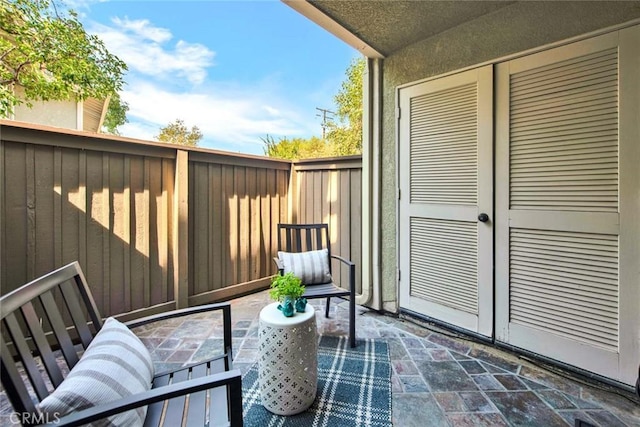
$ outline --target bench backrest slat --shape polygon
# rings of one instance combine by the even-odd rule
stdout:
[[[33,304],[30,302],[20,308],[24,317],[37,353],[40,355],[52,383],[56,388],[63,380],[62,372],[56,360],[56,357],[53,352],[42,327],[40,320],[34,308]]]
[[[19,358],[22,363],[24,368],[39,399],[43,399],[49,394],[46,386],[37,364],[36,360],[32,353],[25,336],[15,315],[11,313],[4,318],[6,329],[13,343]]]
[[[73,368],[79,359],[59,309],[47,309],[45,313],[51,326],[53,332],[59,345],[69,369]],[[47,292],[40,296],[42,304],[46,307],[52,307],[57,305],[51,292]]]
[[[71,283],[65,282],[60,285],[60,289],[65,303],[72,320],[74,326],[84,348],[86,349],[92,340],[94,335],[88,325],[88,321],[83,311],[83,307],[80,306],[78,296],[73,288]]]
[[[2,362],[0,365],[0,374],[3,385],[7,394],[10,398],[14,411],[18,413],[31,413],[35,412],[35,406],[32,401],[29,393],[13,360],[13,356],[7,346],[3,337],[0,336],[0,359]]]
[[[79,361],[79,353],[88,347],[97,332],[101,329],[103,322],[78,263],[74,262],[32,281],[18,289],[0,297],[0,319],[3,325],[1,364],[2,382],[13,407],[16,412],[34,412],[36,403],[49,395],[51,390],[59,385],[65,377],[64,363],[58,360],[60,349],[69,370]],[[16,367],[16,362],[21,362],[27,375],[22,375]],[[82,345],[82,349],[73,344],[77,338]]]

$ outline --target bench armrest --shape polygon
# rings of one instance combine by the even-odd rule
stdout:
[[[242,395],[241,372],[237,369],[214,374],[203,377],[182,381],[165,386],[152,389],[140,394],[134,395],[98,406],[75,412],[66,415],[45,425],[46,426],[64,426],[68,427],[79,426],[149,404],[221,386],[230,386],[229,399],[233,405],[240,405],[240,414],[241,416]],[[231,425],[236,424],[231,419]],[[232,408],[231,413],[235,413]]]
[[[163,320],[195,314],[217,310],[222,310],[223,318],[223,339],[225,352],[232,355],[232,342],[231,319],[231,308],[229,302],[209,304],[181,309],[149,316],[129,321],[124,323],[127,327],[132,328]]]
[[[223,310],[223,316],[226,311],[230,312],[230,304],[226,302],[224,303],[219,303],[203,305],[170,311],[168,312],[152,315],[129,321],[124,323],[127,327],[134,328],[158,321],[166,320],[178,317],[206,312],[216,310]]]

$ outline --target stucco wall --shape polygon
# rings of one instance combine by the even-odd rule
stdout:
[[[79,129],[77,113],[78,103],[74,100],[66,101],[51,101],[43,102],[41,101],[33,102],[31,108],[25,103],[19,105],[15,107],[13,120],[15,120],[51,126],[61,127],[71,129]],[[23,89],[19,87],[16,91],[19,97],[23,95]]]
[[[396,265],[397,251],[397,217],[396,194],[397,181],[396,160],[396,88],[400,85],[435,76],[562,40],[640,18],[640,2],[520,2],[511,6],[486,15],[443,33],[416,43],[386,58],[383,67],[383,109],[381,178],[382,183],[381,232],[382,268],[381,275],[383,308],[389,311],[397,311]]]

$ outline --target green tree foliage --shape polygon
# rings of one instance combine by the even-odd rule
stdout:
[[[290,139],[286,138],[281,138],[277,141],[269,135],[265,138],[261,138],[265,145],[264,152],[266,156],[287,159],[299,159],[354,155],[362,153],[362,106],[363,92],[362,85],[366,62],[363,57],[352,61],[345,73],[346,77],[342,84],[341,88],[334,98],[336,105],[336,122],[327,123],[328,130],[325,141],[317,137],[307,139],[297,138]]]
[[[101,40],[96,36],[87,34],[74,11],[70,10],[65,13],[59,13],[55,2],[50,0],[0,0],[0,116],[8,117],[14,106],[22,102],[32,105],[30,101],[64,100],[74,98],[83,100],[89,97],[103,99],[118,92],[123,84],[123,76],[127,68],[125,63],[115,56],[109,53]],[[25,100],[17,98],[14,92],[15,85],[21,85],[24,89]]]
[[[175,122],[169,124],[165,127],[160,128],[160,133],[156,137],[159,141],[192,147],[197,147],[199,142],[203,137],[203,135],[197,126],[192,126],[190,131],[181,119],[176,119]]]
[[[312,137],[308,139],[298,138],[289,139],[287,138],[281,138],[277,141],[272,137],[268,135],[264,138],[261,138],[265,145],[264,150],[265,155],[275,158],[287,159],[291,160],[312,158],[329,157],[333,155],[330,145],[318,137]]]
[[[346,79],[342,84],[341,88],[338,93],[334,98],[336,105],[336,115],[337,121],[328,123],[327,139],[332,146],[334,154],[338,156],[360,154],[362,151],[362,110],[363,90],[362,85],[366,62],[364,58],[359,58],[352,61],[346,71]]]
[[[103,125],[103,129],[108,133],[115,135],[120,135],[118,127],[128,122],[126,114],[129,109],[128,104],[121,99],[120,95],[117,93],[111,97]]]

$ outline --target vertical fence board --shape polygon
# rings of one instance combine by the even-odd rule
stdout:
[[[103,206],[101,195],[103,186],[102,179],[102,154],[98,152],[87,152],[86,159],[86,167],[87,209],[86,254],[86,265],[82,266],[86,277],[95,299],[103,315],[108,315],[102,302],[105,288],[103,282],[103,270],[104,266],[103,259],[102,229],[109,224],[103,224],[101,213],[107,208]]]
[[[78,155],[78,190],[75,199],[70,197],[69,202],[78,208],[78,223],[77,227],[78,231],[78,255],[77,259],[83,269],[87,264],[87,231],[88,223],[87,219],[90,212],[89,201],[89,194],[87,191],[87,151],[81,150]]]
[[[62,205],[61,201],[62,193],[62,155],[60,147],[53,147],[53,191],[52,195],[53,199],[53,234],[54,252],[53,265],[61,265],[62,261]]]
[[[260,203],[258,189],[257,173],[258,169],[254,168],[247,168],[247,193],[249,205],[249,220],[247,232],[249,233],[249,245],[248,262],[249,268],[247,280],[254,280],[259,278],[260,268],[260,240],[261,230],[260,213],[259,209]]]
[[[224,237],[225,257],[224,267],[225,273],[224,283],[235,284],[236,275],[235,266],[237,255],[237,236],[234,232],[237,228],[237,216],[238,196],[235,187],[235,166],[230,166],[225,168],[225,215],[225,224],[226,232]]]
[[[34,212],[35,232],[33,245],[35,253],[35,263],[34,274],[39,276],[51,271],[54,267],[54,233],[50,232],[55,229],[54,220],[54,200],[52,188],[54,188],[53,147],[48,147],[36,146],[34,149],[34,173],[35,177],[34,182]]]
[[[64,265],[75,260],[79,260],[80,236],[80,227],[78,226],[81,216],[84,216],[86,207],[85,201],[80,192],[80,154],[77,150],[61,149],[60,182],[60,192],[57,197],[60,201],[60,213],[61,217],[60,238],[61,255],[60,259],[56,261],[56,265]]]
[[[150,193],[150,187],[151,177],[150,175],[151,163],[149,158],[145,158],[143,165],[143,194],[140,202],[144,204],[144,211],[141,219],[145,221],[144,226],[143,234],[140,238],[144,258],[143,262],[144,274],[144,292],[143,294],[145,306],[151,306],[151,292],[152,287],[151,276],[151,261],[150,257],[151,251],[151,245],[150,236],[152,232],[151,211],[151,203],[152,197]]]
[[[278,191],[277,195],[279,200],[278,201],[279,205],[278,205],[280,220],[280,222],[289,222],[288,201],[288,193],[289,177],[289,173],[281,170],[276,171],[278,183]]]
[[[270,208],[268,203],[267,186],[267,170],[262,168],[257,171],[257,191],[259,200],[257,204],[258,214],[257,212],[260,228],[258,237],[259,241],[259,246],[257,249],[259,256],[259,269],[256,277],[263,277],[268,276],[270,272],[269,267],[269,254],[271,253],[270,236]]]
[[[213,172],[213,176],[210,182],[209,197],[212,201],[210,214],[213,219],[212,237],[209,239],[212,246],[212,259],[208,267],[212,269],[210,289],[215,290],[223,287],[223,263],[222,259],[224,247],[223,245],[224,239],[224,210],[225,206],[222,199],[222,169],[220,165],[208,165]],[[199,237],[194,235],[194,238]]]
[[[206,220],[208,228],[207,238],[205,244],[206,246],[207,258],[204,262],[207,272],[207,280],[200,284],[200,289],[198,293],[205,292],[207,291],[215,280],[213,276],[214,272],[213,268],[214,260],[214,246],[213,237],[215,232],[214,227],[215,216],[214,207],[214,202],[215,198],[211,194],[215,171],[214,171],[213,165],[205,165],[207,176],[206,186],[199,192],[203,200],[203,204],[206,204],[206,209],[205,213],[207,220]],[[189,235],[194,239],[198,239],[197,238],[192,231]],[[196,295],[195,291],[194,293],[190,293],[190,295]]]
[[[109,199],[110,207],[110,220],[111,226],[108,234],[109,238],[109,249],[107,253],[111,264],[109,279],[109,287],[110,291],[108,295],[110,312],[112,313],[125,312],[126,305],[124,299],[124,262],[125,242],[123,241],[125,226],[125,221],[129,221],[125,216],[124,185],[124,164],[122,156],[114,154],[109,156],[109,166],[108,185],[110,189],[110,195]]]
[[[128,156],[123,156],[123,174],[122,217],[123,225],[122,230],[123,258],[123,298],[124,308],[122,312],[132,311],[131,271],[131,257],[132,247],[131,230],[132,226],[131,215],[132,200],[131,195],[131,179],[130,174],[131,158]]]
[[[249,232],[250,223],[249,204],[247,186],[247,167],[236,167],[236,190],[238,194],[238,222],[236,230],[237,254],[235,269],[236,273],[236,284],[246,282],[249,280],[248,268],[249,266],[250,243]]]
[[[35,251],[36,247],[36,201],[35,178],[35,155],[33,146],[27,146],[25,158],[26,178],[26,214],[27,218],[26,239],[26,271],[27,277],[36,277],[36,255]]]
[[[175,308],[180,309],[185,308],[189,305],[188,294],[189,270],[188,272],[189,246],[188,224],[189,220],[189,156],[188,151],[178,149],[176,153],[174,173],[170,175],[165,168],[162,190],[162,206],[167,208],[162,214],[163,228],[168,231],[161,234],[163,245],[162,252],[167,254],[167,263],[162,264],[163,279],[168,284],[163,289],[172,289]],[[173,268],[172,281],[169,280],[167,267],[169,258],[173,261]],[[171,188],[173,188],[173,203],[168,202],[167,195]],[[171,250],[169,252],[167,236],[172,235]],[[163,159],[163,163],[169,168],[169,162]]]
[[[148,280],[148,268],[146,268],[146,254],[148,254],[148,240],[144,238],[148,235],[148,214],[145,201],[145,187],[144,160],[139,157],[131,157],[129,165],[129,184],[131,195],[130,224],[130,241],[132,246],[129,256],[131,291],[131,309],[135,310],[144,307],[145,301],[145,294],[149,293]]]
[[[27,264],[30,255],[26,237],[29,229],[27,209],[27,187],[28,183],[27,172],[27,147],[23,144],[3,143],[4,149],[3,173],[4,185],[3,189],[4,195],[3,235],[4,239],[3,243],[4,249],[2,253],[4,257],[2,273],[2,293],[6,293],[29,280]]]
[[[102,157],[102,173],[100,177],[101,186],[99,196],[102,210],[98,213],[102,227],[100,229],[100,233],[102,245],[102,250],[100,254],[100,258],[104,267],[102,271],[103,275],[102,278],[103,294],[102,303],[104,308],[107,313],[113,313],[110,303],[112,269],[113,261],[110,256],[111,231],[113,226],[110,180],[110,157],[115,153],[105,153]]]
[[[280,221],[280,212],[277,181],[277,171],[274,170],[269,171],[267,180],[269,189],[270,222],[271,226],[271,248],[277,248],[277,225]],[[276,255],[272,250],[272,257]],[[275,272],[275,265],[273,268]]]
[[[204,164],[196,164],[192,166],[194,172],[190,201],[192,216],[193,230],[201,237],[195,237],[191,243],[193,250],[190,260],[193,264],[194,273],[191,282],[191,294],[197,294],[202,292],[206,289],[209,279],[207,266],[209,258],[209,244],[208,240],[200,236],[208,236],[210,232],[209,227],[209,217],[208,210],[209,206],[207,194],[209,178],[208,171],[208,166]]]

